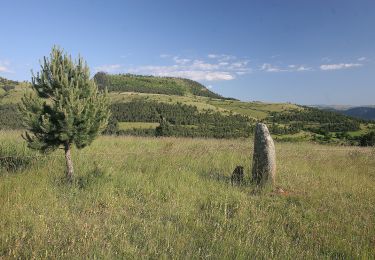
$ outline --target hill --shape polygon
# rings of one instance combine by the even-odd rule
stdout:
[[[267,123],[275,139],[281,141],[311,141],[323,143],[350,144],[360,144],[360,138],[371,131],[375,130],[374,123],[338,114],[334,112],[285,103],[244,102],[231,99],[227,99],[207,90],[203,85],[190,80],[184,79],[131,75],[111,75],[100,73],[95,75],[96,80],[102,89],[107,87],[112,103],[112,115],[106,134],[153,136],[173,136],[196,137],[233,138],[252,136],[254,124],[258,121]],[[22,129],[22,123],[17,111],[17,106],[25,92],[30,90],[29,83],[10,82],[13,87],[4,89],[0,99],[0,129]],[[142,93],[142,91],[174,93],[179,90],[178,95],[159,93]],[[203,96],[196,92],[197,88],[209,96]]]
[[[104,89],[106,87],[109,92],[136,92],[145,93],[162,94],[182,96],[202,96],[214,98],[224,99],[223,97],[209,90],[203,85],[195,81],[183,78],[167,77],[161,77],[127,74],[111,75],[103,72],[99,72],[95,74],[94,78],[100,89]]]
[[[354,117],[369,120],[375,120],[375,108],[373,107],[355,107],[345,110],[341,111],[343,114]]]
[[[375,120],[375,106],[358,106],[338,105],[315,105],[317,106],[312,106],[318,108],[325,110],[336,112],[342,114],[353,117],[366,120]]]

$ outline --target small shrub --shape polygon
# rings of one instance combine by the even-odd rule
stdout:
[[[22,150],[15,146],[14,146],[8,145],[10,146],[0,146],[0,171],[4,170],[7,172],[11,172],[20,171],[26,169],[36,158],[31,155],[31,154],[26,151],[28,150]]]
[[[371,132],[361,136],[360,139],[360,145],[363,146],[375,146],[375,132],[373,131]]]

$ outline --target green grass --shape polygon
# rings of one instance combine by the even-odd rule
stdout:
[[[294,142],[307,141],[311,140],[311,133],[303,131],[300,132],[295,134],[294,134],[274,135],[274,139],[278,141],[281,141],[286,142],[284,141],[290,142]]]
[[[357,131],[348,132],[349,135],[353,137],[358,137],[363,135],[371,131],[372,129],[373,124],[372,126],[372,124],[368,124],[368,125],[361,124],[361,129]]]
[[[139,122],[119,122],[119,128],[120,130],[137,129],[155,129],[158,125],[159,127],[159,123],[155,123]]]
[[[149,101],[154,101],[172,104],[175,104],[179,102],[185,104],[189,105],[196,106],[199,111],[201,111],[209,109],[214,110],[221,111],[225,112],[227,110],[219,108],[213,105],[208,104],[209,98],[205,97],[195,96],[180,96],[174,95],[154,94],[150,94],[130,92],[126,92],[116,93],[112,92],[108,94],[113,102],[129,102],[136,99],[145,99]]]
[[[149,76],[137,75],[123,74],[113,75],[102,73],[97,73],[94,77],[99,87],[104,89],[106,87],[109,92],[115,91],[128,92],[153,93],[176,95],[180,96],[191,95],[203,96],[217,98],[222,98],[221,96],[209,90],[202,84],[192,80],[182,78]]]
[[[375,213],[375,153],[373,149],[316,145],[304,143],[276,143],[278,169],[277,182],[287,193],[280,195],[269,193],[254,193],[251,185],[231,187],[229,177],[236,165],[243,165],[248,178],[252,153],[252,139],[229,140],[117,137],[101,137],[90,146],[82,150],[73,150],[76,177],[74,185],[68,185],[62,180],[65,164],[62,151],[57,151],[13,171],[0,170],[0,258],[169,258],[182,259],[201,258],[252,259],[256,258],[301,259],[321,258],[370,259],[375,258]],[[19,132],[0,132],[1,156],[18,155],[23,159],[37,154],[26,149]]]
[[[274,103],[252,102],[246,102],[226,100],[215,100],[210,100],[209,102],[210,104],[221,108],[227,110],[235,112],[240,114],[247,115],[256,119],[263,119],[267,117],[271,112],[283,112],[295,109],[303,109],[298,106],[293,104],[283,103]]]
[[[16,85],[14,89],[7,91],[8,92],[2,91],[0,93],[0,105],[7,104],[11,104],[20,103],[22,98],[26,92],[30,92],[31,90],[30,85],[27,83],[21,82]]]

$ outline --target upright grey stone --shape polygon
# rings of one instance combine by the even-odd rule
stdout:
[[[253,182],[262,187],[267,186],[273,186],[275,181],[276,169],[276,159],[275,148],[273,140],[266,125],[262,123],[257,123],[255,131],[254,142],[253,166],[252,171],[252,176]]]

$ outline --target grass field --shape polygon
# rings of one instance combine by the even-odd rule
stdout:
[[[63,258],[67,259],[98,258],[213,258],[239,259],[260,258],[298,259],[313,258],[370,259],[375,258],[375,153],[373,149],[316,145],[304,143],[276,143],[278,168],[277,185],[286,191],[280,194],[268,192],[258,194],[250,184],[239,187],[231,187],[229,177],[236,165],[243,165],[248,177],[252,155],[252,139],[236,140],[116,137],[101,137],[90,146],[82,150],[72,150],[76,173],[75,184],[69,185],[62,180],[65,164],[62,151],[57,151],[47,156],[42,156],[25,148],[19,132],[0,132],[0,250],[0,258]],[[12,155],[19,159],[3,158]]]
[[[139,122],[119,122],[119,128],[120,130],[137,129],[155,129],[158,125],[159,127],[159,123],[155,123]]]

